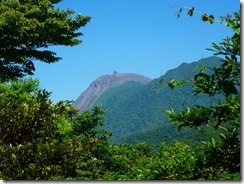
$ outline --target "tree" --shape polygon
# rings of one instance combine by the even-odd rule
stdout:
[[[212,43],[212,49],[207,50],[213,51],[215,55],[220,55],[224,58],[221,61],[221,66],[217,68],[212,68],[212,74],[205,73],[206,67],[201,67],[198,74],[195,75],[192,80],[186,81],[179,81],[173,80],[168,83],[169,87],[173,88],[186,83],[193,83],[195,95],[202,93],[212,96],[219,94],[223,95],[225,99],[224,101],[218,102],[207,107],[201,106],[197,106],[193,108],[187,108],[179,112],[174,112],[174,109],[169,110],[167,115],[168,119],[179,124],[179,129],[183,126],[188,126],[201,129],[202,125],[214,124],[216,129],[221,128],[225,130],[225,134],[220,134],[222,141],[216,142],[213,138],[209,143],[205,143],[203,154],[203,157],[199,157],[199,162],[201,164],[204,171],[215,172],[216,170],[221,171],[227,171],[231,173],[240,172],[240,12],[235,12],[233,17],[229,15],[222,17],[222,21],[217,21],[212,15],[208,16],[205,14],[201,14],[202,21],[207,21],[211,23],[218,22],[232,29],[234,33],[232,37],[224,39],[220,44]],[[188,15],[192,16],[195,9],[194,8],[188,8]],[[181,14],[182,9],[180,9],[178,16]],[[208,168],[216,168],[213,170]]]
[[[56,53],[47,49],[51,46],[61,45],[68,46],[74,46],[79,44],[82,42],[79,38],[82,34],[81,32],[77,31],[80,27],[85,26],[90,19],[90,17],[79,15],[74,16],[74,11],[69,9],[63,10],[54,7],[62,0],[0,0],[0,36],[1,34],[0,43],[0,82],[8,81],[10,79],[17,79],[27,75],[32,75],[35,70],[34,60],[39,60],[46,63],[51,63],[59,61],[61,58],[56,56]]]
[[[66,151],[64,143],[58,139],[58,123],[60,119],[66,117],[69,108],[65,102],[60,102],[55,105],[48,99],[50,95],[47,91],[38,89],[39,82],[32,79],[27,79],[23,80],[17,80],[12,82],[0,84],[0,157],[1,155],[0,167],[1,179],[47,179],[51,176],[60,173],[62,168],[59,162],[62,159],[63,155]]]
[[[50,93],[44,90],[39,89],[39,84],[37,80],[29,79],[23,80],[16,80],[12,82],[4,83],[0,83],[0,164],[0,179],[9,180],[25,179],[26,180],[54,179],[96,179],[100,173],[107,153],[108,141],[110,134],[98,126],[104,123],[102,116],[104,112],[98,107],[94,108],[92,112],[85,112],[80,114],[71,106],[71,102],[67,101],[61,101],[54,105],[49,99]]]

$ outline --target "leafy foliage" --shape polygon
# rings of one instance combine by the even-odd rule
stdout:
[[[221,54],[225,56],[220,67],[213,68],[213,73],[207,73],[204,67],[200,68],[200,72],[196,74],[193,80],[170,83],[172,88],[181,84],[193,83],[196,95],[206,94],[210,97],[222,94],[225,100],[216,102],[210,106],[198,105],[179,112],[169,111],[168,117],[183,126],[201,127],[205,124],[216,124],[216,128],[221,128],[226,131],[220,134],[220,140],[211,138],[209,142],[203,142],[199,147],[192,147],[185,143],[175,140],[168,144],[162,143],[158,149],[154,150],[149,145],[142,143],[135,145],[122,144],[114,145],[109,142],[110,133],[103,129],[104,121],[103,116],[105,112],[99,107],[95,107],[90,111],[86,111],[80,114],[72,107],[70,101],[63,101],[53,104],[49,98],[51,93],[40,89],[38,80],[28,79],[11,81],[0,84],[0,179],[7,180],[134,180],[240,180],[240,64],[239,60],[240,54],[240,41],[240,13],[236,13],[234,18],[226,17],[226,25],[234,30],[234,36],[218,45],[213,43],[215,54]],[[2,7],[8,9],[11,4],[12,11],[16,13],[14,9],[26,10],[23,4],[35,7],[36,4],[42,5],[45,10],[46,3],[53,4],[60,2],[60,0],[46,1],[12,1],[0,1]],[[189,15],[192,16],[195,10],[191,9]],[[6,14],[11,13],[6,10]],[[1,26],[3,20],[1,16]]]
[[[59,0],[42,0],[38,1],[20,0],[0,0],[0,36],[1,34],[0,43],[0,81],[6,81],[10,79],[15,79],[20,78],[26,75],[32,75],[35,69],[33,61],[38,60],[48,63],[56,62],[62,58],[56,56],[56,53],[47,49],[48,47],[56,45],[74,46],[82,42],[77,38],[83,34],[76,31],[90,20],[90,17],[79,15],[74,16],[74,11],[70,10],[62,10],[55,8],[55,5],[61,1]]]
[[[203,124],[216,124],[215,128],[221,128],[225,130],[225,133],[219,135],[222,139],[220,142],[216,141],[212,138],[209,143],[205,143],[204,156],[202,154],[202,158],[206,158],[206,160],[212,160],[211,163],[205,162],[201,162],[205,167],[207,164],[207,170],[211,168],[214,172],[219,169],[233,173],[240,172],[240,12],[235,12],[233,18],[229,16],[224,17],[225,21],[225,25],[233,30],[234,34],[231,38],[227,38],[222,42],[219,45],[215,43],[212,44],[213,49],[207,49],[213,51],[215,55],[223,55],[225,59],[221,59],[221,65],[217,68],[212,68],[213,72],[211,75],[207,74],[203,68],[194,76],[193,81],[195,95],[202,93],[211,96],[215,96],[216,94],[220,94],[224,96],[225,100],[221,102],[216,102],[208,107],[201,106],[197,106],[193,108],[187,108],[181,112],[175,113],[173,109],[169,110],[167,116],[171,121],[176,122],[180,125],[180,127],[184,126],[199,127]],[[177,83],[172,85],[177,86]],[[170,84],[169,87],[173,87]]]
[[[209,15],[209,17],[206,13],[202,13],[195,9],[195,7],[190,7],[192,8],[188,7],[184,6],[185,7],[181,7],[177,12],[177,17],[179,18],[181,14],[183,9],[187,9],[187,15],[192,16],[193,16],[194,11],[195,12],[201,15],[201,20],[204,22],[210,22],[208,23],[213,24],[215,22],[219,22],[219,21],[215,19],[213,15]]]
[[[197,126],[204,123],[217,122],[218,125],[222,124],[223,122],[236,121],[240,118],[240,93],[239,95],[240,87],[240,63],[238,59],[240,55],[240,42],[237,41],[239,31],[236,27],[239,21],[240,17],[237,12],[234,19],[227,19],[227,26],[231,27],[235,33],[231,39],[227,39],[218,46],[217,44],[212,44],[216,55],[222,54],[226,58],[221,60],[222,64],[219,68],[213,68],[213,74],[211,75],[207,74],[202,70],[194,76],[194,80],[193,82],[195,94],[204,93],[210,96],[213,96],[217,94],[222,94],[225,98],[225,102],[219,102],[212,106],[208,107],[196,106],[196,108],[189,108],[179,114],[175,114],[173,110],[169,111],[169,115],[168,117],[174,121],[185,122],[187,126],[190,122]],[[240,39],[240,33],[239,36]]]
[[[54,123],[55,115],[52,113],[59,107],[51,106],[47,100],[48,95],[50,94],[45,91],[38,91],[36,87],[37,83],[32,80],[28,80],[23,82],[23,86],[20,81],[13,82],[12,85],[7,85],[1,84],[0,109],[1,118],[0,123],[0,132],[1,140],[7,144],[23,144],[24,142],[33,141],[39,138],[45,139],[49,139],[53,137],[54,133],[57,128]],[[31,95],[28,93],[34,93]],[[12,115],[15,114],[15,116]]]
[[[144,143],[133,145],[124,144],[114,145],[108,142],[110,134],[101,127],[104,123],[102,116],[104,112],[100,107],[96,107],[90,112],[85,111],[79,115],[70,105],[70,102],[60,102],[54,105],[48,98],[50,94],[45,91],[38,89],[38,84],[37,80],[28,79],[21,81],[17,81],[5,84],[1,84],[1,88],[0,98],[3,105],[1,108],[1,117],[5,117],[1,120],[0,159],[0,178],[6,180],[16,180],[20,179],[29,180],[145,180],[212,179],[226,179],[237,180],[241,177],[238,173],[238,161],[236,159],[239,154],[237,144],[238,131],[233,131],[229,135],[222,134],[222,142],[216,142],[214,138],[210,143],[206,143],[199,147],[194,148],[182,142],[172,141],[168,146],[164,143],[156,150]]]
[[[11,179],[44,179],[67,178],[78,177],[82,179],[93,179],[93,169],[95,169],[97,164],[101,162],[102,156],[107,145],[107,140],[109,136],[108,132],[102,129],[95,129],[99,124],[103,124],[103,119],[101,116],[103,112],[99,107],[94,108],[94,112],[90,113],[86,112],[80,115],[70,106],[70,102],[66,101],[61,101],[54,105],[49,99],[50,94],[44,90],[38,90],[38,81],[31,79],[27,79],[22,81],[15,81],[0,85],[0,116],[0,153],[1,157],[0,164],[0,175],[4,180]],[[63,129],[63,121],[69,126],[68,130]],[[82,129],[86,127],[84,132]],[[92,170],[88,173],[86,172]]]

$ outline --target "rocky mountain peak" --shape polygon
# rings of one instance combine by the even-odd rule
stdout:
[[[130,81],[139,82],[143,84],[147,84],[152,80],[144,76],[134,73],[120,73],[116,71],[115,71],[110,75],[105,75],[101,76],[95,80],[91,83],[87,90],[82,93],[81,94],[74,103],[73,106],[79,110],[82,111],[88,109],[93,106],[97,99],[107,90],[112,87],[118,86]]]

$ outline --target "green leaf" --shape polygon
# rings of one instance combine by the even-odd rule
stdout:
[[[208,18],[208,20],[210,23],[211,25],[214,21],[214,16],[212,15],[211,14]]]
[[[172,89],[178,86],[180,86],[186,83],[186,81],[184,80],[179,81],[174,79],[172,79],[169,83],[168,81],[168,86]]]
[[[190,8],[192,9],[189,9],[187,14],[190,16],[192,16],[194,11],[194,7]]]
[[[21,44],[20,47],[22,48],[26,48],[26,44]]]
[[[181,13],[183,9],[184,8],[180,8],[178,11],[177,17],[179,18]]]
[[[205,14],[204,13],[201,17],[201,20],[204,22],[208,21],[208,16]]]
[[[216,142],[214,138],[211,138],[211,142],[210,142],[212,147],[216,148],[214,147],[216,147]]]
[[[163,78],[161,79],[156,83],[160,85],[163,83],[164,79]]]

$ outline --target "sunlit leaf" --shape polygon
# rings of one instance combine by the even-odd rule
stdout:
[[[215,16],[211,15],[208,17],[208,21],[212,24],[214,21],[214,17]]]

